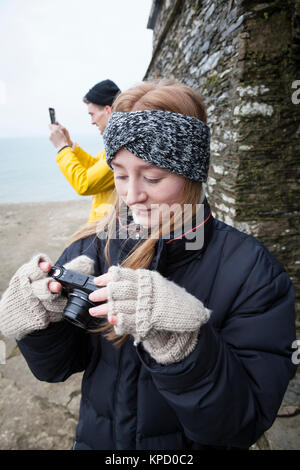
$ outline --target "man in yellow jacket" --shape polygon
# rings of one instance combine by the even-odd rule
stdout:
[[[76,143],[71,140],[68,130],[60,124],[50,124],[50,139],[53,144],[58,150],[56,159],[59,167],[62,172],[77,193],[84,196],[89,195],[93,195],[92,205],[88,221],[92,222],[103,216],[105,210],[105,206],[109,201],[110,196],[114,188],[114,182],[113,173],[106,163],[104,150],[98,153],[95,158],[87,153]],[[88,91],[83,100],[87,104],[88,112],[91,118],[91,124],[97,126],[101,134],[103,134],[112,111],[111,106],[115,98],[120,91],[116,84],[110,80],[104,80],[96,85]]]

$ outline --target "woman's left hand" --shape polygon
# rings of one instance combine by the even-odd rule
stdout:
[[[89,309],[90,316],[97,317],[107,316],[109,312],[108,296],[107,287],[108,282],[112,280],[110,274],[106,273],[94,279],[95,284],[101,288],[96,290],[89,295],[89,299],[93,302],[107,302],[100,305]],[[117,321],[116,316],[113,316],[107,320],[113,325],[117,325]]]
[[[198,333],[201,326],[208,321],[211,311],[205,307],[201,301],[188,292],[184,288],[165,278],[158,272],[145,269],[132,269],[119,266],[111,266],[107,273],[95,279],[95,284],[100,288],[89,295],[89,299],[94,302],[106,302],[90,309],[90,314],[96,317],[107,316],[108,322],[114,326],[114,330],[117,335],[133,335],[135,346],[142,341],[144,347],[157,362],[164,364],[180,361],[192,351],[197,343]]]
[[[182,333],[198,331],[202,323],[208,320],[211,312],[206,308],[201,301],[173,282],[165,278],[158,272],[145,269],[139,269],[135,270],[119,266],[111,266],[106,274],[95,278],[95,284],[100,288],[89,295],[89,299],[94,302],[106,302],[88,310],[92,316],[98,317],[107,316],[108,321],[113,325],[118,335],[130,334],[137,338],[145,339],[151,330],[170,331],[177,333]]]

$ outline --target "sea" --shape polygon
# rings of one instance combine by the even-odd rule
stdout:
[[[79,196],[60,171],[56,162],[56,156],[57,152],[47,136],[34,137],[0,138],[0,203],[40,202],[51,201],[63,201],[79,199],[84,196]],[[104,148],[102,137],[96,131],[94,135],[80,135],[76,136],[76,141],[85,151],[94,156]]]

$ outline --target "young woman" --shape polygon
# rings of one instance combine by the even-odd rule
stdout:
[[[63,311],[67,301],[61,294],[61,285],[47,276],[51,264],[47,255],[39,254],[17,271],[1,301],[0,312],[0,328],[4,335],[16,337],[21,351],[35,376],[44,381],[63,381],[75,372],[84,371],[80,414],[75,449],[153,449],[157,450],[248,449],[274,421],[289,381],[296,372],[291,357],[295,332],[292,283],[280,263],[254,238],[214,219],[202,187],[207,177],[209,162],[209,132],[202,100],[195,91],[179,82],[143,83],[117,97],[104,137],[107,163],[113,169],[117,194],[115,202],[101,226],[89,225],[63,253],[56,264],[94,275],[97,288],[89,298],[98,304],[89,311],[98,324],[97,333],[83,330],[63,320]],[[188,219],[191,229],[183,227],[184,207],[191,208]]]

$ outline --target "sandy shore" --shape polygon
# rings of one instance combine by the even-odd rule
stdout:
[[[81,374],[76,374],[63,383],[57,384],[51,384],[40,382],[33,376],[20,353],[13,339],[5,339],[0,336],[0,346],[5,345],[6,360],[3,365],[3,357],[0,358],[0,414],[1,418],[0,429],[0,449],[22,450],[31,449],[71,449],[73,445],[80,401]],[[0,204],[0,295],[6,288],[9,281],[16,270],[38,252],[43,252],[49,255],[53,262],[60,255],[72,234],[87,221],[91,203],[91,198],[83,198],[79,201],[43,203]]]
[[[91,198],[82,198],[82,200],[78,200],[63,202],[52,202],[9,204],[0,204],[0,294],[5,290],[10,279],[19,266],[25,263],[36,253],[41,252],[48,254],[54,262],[63,250],[72,234],[87,221],[91,204]]]

